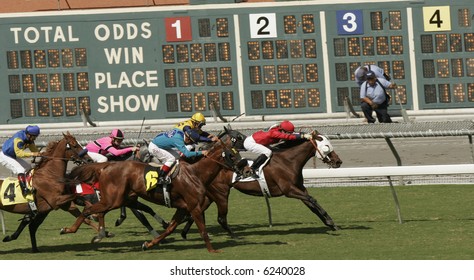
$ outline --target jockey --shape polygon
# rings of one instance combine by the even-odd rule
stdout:
[[[114,129],[109,136],[97,139],[97,140],[87,143],[86,147],[89,156],[96,162],[107,162],[108,160],[107,155],[117,156],[121,156],[131,152],[135,152],[139,148],[135,146],[133,147],[129,147],[121,148],[120,146],[123,141],[124,137],[124,133],[119,129]]]
[[[184,132],[189,132],[190,130],[194,130],[198,132],[199,136],[200,136],[198,142],[208,142],[217,141],[218,137],[202,130],[202,126],[206,125],[206,120],[203,114],[199,112],[194,114],[191,118],[185,121],[179,123],[175,125],[175,129],[178,129]]]
[[[311,139],[311,135],[303,133],[294,133],[294,126],[289,120],[285,120],[278,124],[274,125],[266,131],[261,130],[254,133],[250,136],[245,139],[244,143],[244,147],[247,151],[259,154],[259,155],[253,163],[251,167],[253,173],[252,177],[256,179],[259,178],[257,174],[260,166],[265,164],[271,159],[272,151],[267,147],[278,142],[282,140],[288,140]]]
[[[150,143],[148,148],[149,152],[163,164],[159,172],[159,180],[158,184],[169,184],[170,180],[167,175],[177,158],[182,157],[187,158],[199,156],[206,156],[209,151],[190,151],[186,146],[192,144],[199,142],[200,137],[197,131],[191,130],[184,132],[175,128],[175,129],[158,134]]]
[[[25,129],[17,132],[3,144],[0,154],[0,163],[13,173],[18,176],[19,184],[21,188],[23,196],[29,195],[29,191],[26,184],[26,179],[25,172],[31,168],[31,164],[21,158],[36,156],[40,156],[40,153],[34,141],[40,134],[40,128],[35,125],[28,125]],[[31,152],[25,151],[28,148]]]

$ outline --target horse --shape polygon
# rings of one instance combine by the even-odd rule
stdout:
[[[169,206],[177,209],[171,220],[167,229],[159,236],[148,242],[143,242],[142,249],[146,250],[159,243],[176,229],[177,225],[190,215],[196,223],[209,253],[220,252],[214,249],[210,241],[205,225],[202,206],[205,202],[206,191],[205,186],[211,183],[221,170],[226,169],[237,171],[245,168],[247,161],[243,160],[238,151],[229,147],[229,143],[219,140],[210,147],[208,154],[192,164],[184,161],[179,161],[179,167],[169,187],[170,202]],[[69,178],[76,181],[98,181],[101,189],[101,198],[100,202],[85,207],[82,214],[71,227],[62,229],[63,234],[76,232],[84,218],[92,214],[99,214],[99,235],[93,238],[92,242],[98,242],[102,239],[105,228],[104,217],[107,212],[125,204],[128,197],[139,197],[156,204],[168,205],[163,189],[157,188],[148,192],[147,187],[150,183],[146,178],[151,179],[156,184],[157,178],[146,174],[149,165],[136,161],[122,161],[118,162],[95,163],[74,168],[71,172]]]
[[[161,224],[162,228],[165,229],[168,227],[168,223],[151,208],[147,205],[142,203],[137,200],[129,201],[126,206],[123,206],[120,208],[121,212],[120,217],[115,221],[115,226],[120,226],[124,222],[127,217],[125,208],[128,207],[143,226],[145,226],[150,234],[155,237],[159,236],[159,234],[151,225],[143,213],[147,213],[153,217],[157,221]],[[151,161],[151,157],[148,151],[147,145],[141,145],[138,151],[134,152],[130,152],[121,156],[107,155],[108,161],[115,161],[136,160],[148,163]]]
[[[80,164],[92,160],[87,154],[83,152],[83,148],[71,134],[67,132],[60,141],[51,141],[46,147],[46,151],[42,153],[40,160],[29,174],[31,175],[31,184],[35,191],[35,204],[37,209],[35,216],[33,213],[28,202],[20,196],[19,188],[14,186],[19,184],[14,178],[7,178],[4,180],[0,180],[1,191],[4,198],[8,198],[8,203],[4,200],[0,200],[0,209],[13,213],[21,214],[25,215],[17,229],[13,234],[4,238],[3,242],[15,241],[28,224],[29,229],[32,249],[33,253],[39,252],[36,240],[36,232],[38,228],[52,210],[62,209],[69,212],[77,218],[81,213],[72,203],[76,195],[64,194],[65,188],[64,184],[61,180],[66,173],[68,160]],[[86,223],[98,230],[87,218]]]
[[[234,188],[242,193],[254,196],[260,196],[275,197],[284,196],[301,200],[311,211],[317,215],[326,226],[333,230],[338,230],[340,229],[329,215],[321,206],[316,199],[309,195],[304,183],[302,172],[304,165],[315,155],[332,168],[339,168],[342,162],[327,137],[321,135],[316,131],[311,131],[312,139],[309,141],[305,140],[295,141],[287,141],[273,148],[273,154],[268,164],[263,167],[264,175],[268,188],[268,193],[264,194],[258,180],[245,180],[233,182],[233,172],[229,170],[224,170],[220,172],[211,184],[207,188],[207,195],[208,199],[204,207],[207,209],[212,202],[216,202],[218,213],[218,222],[225,231],[233,238],[237,237],[230,228],[227,222],[228,204],[228,198],[230,193],[230,189]],[[226,129],[226,134],[231,138],[235,148],[244,151],[243,142],[246,136],[236,130]],[[181,234],[185,240],[190,227],[193,222],[191,218],[189,219]]]

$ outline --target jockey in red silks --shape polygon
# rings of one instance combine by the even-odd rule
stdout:
[[[260,155],[256,158],[251,167],[253,173],[252,177],[259,179],[257,174],[260,166],[265,165],[270,159],[272,152],[268,147],[273,144],[277,143],[282,140],[288,140],[311,139],[311,135],[303,133],[294,133],[294,125],[290,121],[286,120],[278,124],[272,126],[266,131],[261,130],[256,132],[250,136],[245,139],[244,144],[244,148],[249,151]]]
[[[120,146],[123,141],[124,137],[124,133],[119,129],[114,129],[109,136],[98,139],[87,144],[86,148],[88,151],[88,155],[96,162],[107,162],[108,160],[107,154],[115,157],[123,155],[138,150],[137,146],[131,147],[121,148]]]

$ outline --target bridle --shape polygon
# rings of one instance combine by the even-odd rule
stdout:
[[[218,141],[209,149],[209,153],[213,150],[219,145],[223,147],[222,158],[224,159],[224,163],[221,162],[211,157],[205,156],[209,159],[224,167],[226,169],[231,170],[235,172],[239,172],[242,167],[244,163],[242,162],[243,160],[240,154],[234,147],[230,147],[220,139],[224,135],[220,136]]]
[[[311,144],[312,144],[316,151],[320,156],[320,157],[324,164],[325,162],[330,168],[332,167],[331,164],[332,161],[330,157],[329,159],[329,153],[326,155],[320,150],[314,136],[318,136],[317,135],[313,130],[314,135],[313,136],[310,140]]]
[[[67,139],[66,137],[62,139],[58,142],[58,145],[60,141],[66,141],[65,152],[70,151],[74,152],[73,153],[70,157],[57,157],[41,155],[40,157],[46,159],[54,160],[54,159],[67,161],[71,161],[75,164],[79,166],[87,163],[84,159],[84,157],[87,153],[87,150],[83,149],[81,152],[77,152],[71,147],[72,145],[76,146],[76,144],[72,144],[70,143],[70,139]]]

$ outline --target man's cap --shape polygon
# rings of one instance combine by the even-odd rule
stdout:
[[[372,71],[368,71],[366,75],[367,79],[377,78],[376,77],[376,76],[374,72]]]

